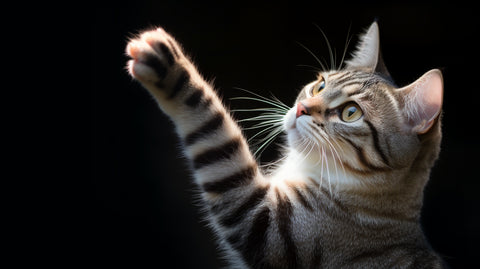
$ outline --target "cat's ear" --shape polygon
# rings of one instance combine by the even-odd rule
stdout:
[[[391,77],[383,61],[380,50],[379,29],[377,22],[375,20],[370,26],[366,32],[360,36],[360,39],[356,49],[353,54],[351,59],[346,62],[346,69],[365,69],[369,70],[373,72],[379,73],[386,77]]]
[[[418,134],[424,134],[430,130],[441,111],[443,100],[443,79],[441,71],[437,69],[433,69],[428,72],[411,84],[405,87],[398,89],[397,92],[399,94],[401,107],[405,120],[405,127]]]

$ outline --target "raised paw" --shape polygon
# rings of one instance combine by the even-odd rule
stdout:
[[[158,88],[165,88],[164,82],[170,77],[175,77],[175,73],[182,72],[181,67],[179,67],[185,58],[185,57],[175,40],[160,27],[155,30],[147,31],[143,33],[136,39],[131,40],[127,46],[126,53],[132,58],[128,63],[127,67],[130,74],[146,86],[152,85]]]

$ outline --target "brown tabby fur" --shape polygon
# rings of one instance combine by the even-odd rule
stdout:
[[[430,71],[417,81],[406,87],[398,88],[394,85],[380,57],[377,24],[373,23],[362,37],[358,48],[344,69],[321,72],[317,80],[307,85],[300,93],[294,106],[283,115],[288,144],[283,161],[273,169],[263,172],[256,162],[240,129],[220,100],[210,84],[205,81],[174,39],[161,28],[143,33],[128,44],[127,53],[132,58],[127,69],[157,100],[161,109],[172,119],[200,190],[210,224],[232,268],[442,268],[442,261],[429,246],[419,224],[424,188],[429,178],[430,170],[439,154],[441,137],[440,119],[443,88],[441,73],[437,70]],[[349,123],[343,114],[351,104],[355,104],[359,117]],[[314,89],[322,82],[326,83],[317,94]]]

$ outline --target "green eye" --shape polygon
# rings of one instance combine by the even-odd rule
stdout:
[[[341,119],[346,122],[353,122],[357,120],[362,117],[363,113],[358,105],[354,103],[348,103],[343,109],[341,115]]]
[[[323,77],[320,77],[320,81],[316,84],[314,86],[312,90],[312,95],[314,96],[316,95],[325,88],[325,81]]]

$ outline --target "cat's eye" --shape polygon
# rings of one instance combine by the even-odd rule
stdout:
[[[352,102],[353,103],[349,103],[345,106],[344,107],[341,113],[341,119],[346,122],[353,122],[361,118],[363,114],[363,113],[358,105]]]
[[[325,87],[325,81],[323,77],[321,77],[319,82],[313,86],[312,93],[313,97],[314,96],[321,92]]]

